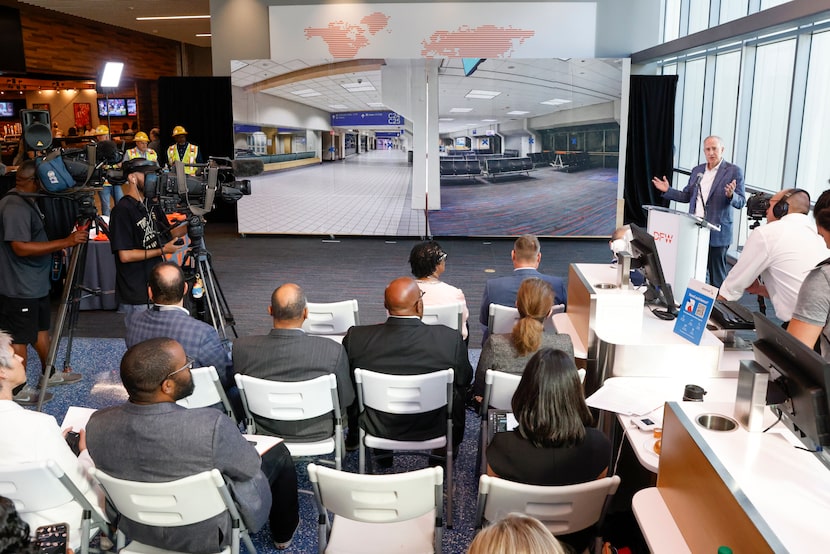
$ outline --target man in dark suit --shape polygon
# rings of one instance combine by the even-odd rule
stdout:
[[[742,171],[740,167],[723,160],[724,145],[719,136],[709,136],[704,141],[704,152],[707,162],[695,167],[692,171],[687,185],[683,190],[673,189],[664,175],[662,179],[653,177],[653,185],[663,193],[663,198],[682,203],[689,203],[689,212],[715,225],[720,225],[720,231],[711,230],[710,235],[707,270],[709,283],[719,289],[727,274],[726,254],[733,237],[733,208],[739,210],[746,204]]]
[[[127,329],[125,339],[127,348],[151,338],[164,337],[173,338],[183,346],[187,355],[194,359],[196,367],[214,366],[223,385],[228,390],[233,384],[229,355],[215,329],[209,324],[191,317],[189,311],[182,306],[187,287],[182,270],[176,263],[167,261],[156,265],[151,271],[148,290],[150,297],[154,304],[150,310],[129,313],[125,321]]]
[[[288,547],[299,522],[296,472],[291,456],[284,443],[278,444],[260,455],[239,431],[234,422],[220,411],[209,408],[187,409],[176,404],[177,400],[189,396],[194,386],[190,370],[193,364],[180,344],[170,338],[154,338],[129,348],[120,362],[120,377],[130,399],[126,403],[97,411],[90,418],[86,428],[87,447],[96,467],[116,478],[146,482],[168,482],[216,468],[225,476],[244,521],[252,533],[257,532],[268,520],[275,545],[280,550]],[[152,546],[190,553],[217,552],[230,543],[232,522],[228,514],[223,513],[201,522],[180,527],[154,527],[122,519],[121,527],[129,537]]]
[[[325,337],[306,335],[301,326],[308,316],[307,301],[302,289],[297,284],[287,283],[277,288],[272,294],[269,312],[273,319],[273,328],[268,335],[241,337],[234,342],[233,355],[235,372],[257,378],[291,382],[311,379],[332,373],[337,377],[338,396],[341,408],[344,412],[355,398],[351,374],[344,348],[335,341]],[[332,435],[333,423],[331,416],[324,415],[312,420],[297,422],[282,422],[256,417],[257,426],[268,433],[298,442],[323,440]]]
[[[459,332],[442,325],[426,325],[421,320],[423,312],[422,294],[415,280],[409,277],[399,277],[386,287],[384,304],[389,313],[387,321],[382,324],[352,327],[343,339],[351,370],[357,368],[397,375],[416,375],[453,368],[454,372],[455,388],[453,411],[453,446],[456,450],[463,437],[465,415],[464,396],[472,378],[472,370],[466,347]],[[385,438],[423,440],[441,435],[446,426],[446,412],[442,410],[413,416],[392,415],[379,412],[367,408],[361,416],[362,425],[371,433]],[[356,414],[350,411],[349,442],[355,444]]]
[[[516,239],[511,255],[514,268],[512,275],[497,278],[488,280],[485,286],[480,311],[480,322],[483,327],[482,346],[489,335],[488,323],[489,317],[489,307],[491,303],[515,308],[517,292],[522,281],[530,277],[540,278],[550,284],[555,296],[554,304],[566,304],[567,299],[564,281],[559,277],[542,274],[538,270],[541,260],[541,252],[539,240],[534,235],[523,235]]]

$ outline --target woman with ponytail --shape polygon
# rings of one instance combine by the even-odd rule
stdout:
[[[573,345],[569,335],[544,332],[544,320],[551,316],[551,311],[554,304],[554,293],[549,284],[540,278],[528,278],[521,283],[517,295],[516,304],[520,318],[510,334],[491,334],[483,346],[477,367],[473,391],[475,396],[483,396],[484,392],[486,370],[491,369],[516,374],[521,374],[530,357],[541,348],[551,348],[564,351],[573,358]]]

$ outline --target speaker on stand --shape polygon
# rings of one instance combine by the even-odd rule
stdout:
[[[25,145],[32,150],[45,150],[51,147],[52,141],[51,120],[49,111],[45,110],[21,110],[20,115],[22,129],[22,133]]]

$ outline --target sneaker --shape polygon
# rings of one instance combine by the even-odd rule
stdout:
[[[14,395],[13,400],[19,404],[25,406],[32,406],[37,405],[39,398],[39,390],[33,388],[28,385],[26,385],[18,394]],[[49,402],[53,396],[50,392],[46,392],[44,399],[44,403]]]
[[[52,375],[48,380],[48,387],[68,384],[72,384],[77,382],[81,380],[82,376],[81,374],[62,371],[55,371]]]

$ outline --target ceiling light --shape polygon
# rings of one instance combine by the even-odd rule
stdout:
[[[340,104],[335,104],[333,105],[329,105],[329,109],[330,108],[338,110],[347,109],[348,107],[344,105]]]
[[[494,91],[478,90],[472,90],[464,97],[475,99],[491,99],[501,94],[501,92]]]
[[[238,60],[231,60],[230,64],[232,72],[236,71],[245,67],[247,67],[248,64],[246,62]]]
[[[189,15],[167,16],[159,16],[137,17],[136,18],[137,21],[147,21],[170,20],[179,20],[202,19],[210,19],[210,14],[206,15]]]
[[[522,115],[530,113],[529,111],[515,110],[513,111],[507,112],[507,115]]]
[[[558,105],[566,104],[572,102],[569,100],[562,99],[556,98],[550,100],[541,102],[541,104],[557,106]]]
[[[194,36],[202,38],[207,37],[212,37],[212,34],[210,33],[201,33]]]
[[[366,106],[375,107],[384,107],[384,104],[381,102],[370,102],[366,104],[368,105]]]
[[[445,118],[440,118],[437,120],[442,121],[453,121],[456,119],[452,118],[448,118],[444,117]]]
[[[469,112],[473,110],[472,108],[452,108],[448,111],[450,111],[450,113],[465,113]]]
[[[293,91],[292,94],[305,98],[319,96],[322,94],[312,89],[304,89],[299,91]]]
[[[495,119],[483,119],[480,121],[485,122],[496,122],[499,120]]]
[[[351,92],[368,91],[372,91],[376,90],[374,86],[369,82],[363,82],[361,78],[360,82],[354,83],[349,83],[341,84],[341,87]]]

